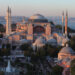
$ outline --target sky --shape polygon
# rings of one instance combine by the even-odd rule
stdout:
[[[69,16],[74,17],[75,17],[75,0],[0,0],[0,16],[5,16],[6,15],[6,11],[9,5],[11,7],[12,11],[12,16],[24,16],[28,17],[33,15],[34,14],[41,14],[47,16],[61,16],[61,15],[64,10],[65,13],[67,9],[67,12],[68,10]]]

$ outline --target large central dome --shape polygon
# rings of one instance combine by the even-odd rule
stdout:
[[[39,14],[36,14],[32,16],[29,18],[30,23],[31,22],[48,22],[48,21],[44,16]]]
[[[47,19],[42,15],[38,14],[34,14],[34,15],[29,18],[31,19]]]

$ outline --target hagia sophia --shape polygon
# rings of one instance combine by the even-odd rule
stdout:
[[[67,31],[68,21],[68,14],[66,11],[65,21],[64,23],[64,13],[62,16],[62,28],[61,32],[58,32],[58,29],[54,26],[56,25],[54,25],[49,22],[48,23],[48,19],[42,15],[40,14],[36,14],[32,16],[27,20],[29,21],[25,21],[24,18],[22,22],[18,22],[17,25],[16,31],[15,32],[11,32],[11,21],[12,23],[11,18],[11,10],[9,7],[7,11],[6,22],[6,33],[5,37],[10,40],[8,41],[13,44],[11,45],[18,45],[18,46],[16,49],[15,53],[18,52],[20,53],[21,55],[21,51],[19,52],[18,49],[20,48],[17,48],[24,43],[30,43],[35,51],[36,45],[39,49],[39,47],[42,47],[46,44],[50,44],[54,46],[65,46],[66,42],[70,41],[69,40],[68,35],[67,37],[68,33]],[[67,65],[70,66],[70,60],[75,58],[75,53],[70,47],[66,45],[66,47],[62,48],[58,54],[58,61],[62,63],[66,62]],[[65,28],[64,30],[64,25],[63,25],[65,23]],[[4,41],[5,43],[7,42],[5,41]]]
[[[40,14],[36,14],[30,17],[26,23],[24,19],[23,18],[23,22],[19,22],[17,23],[17,27],[15,32],[11,32],[11,22],[12,24],[11,15],[11,10],[9,7],[7,11],[6,22],[6,35],[8,38],[10,42],[18,42],[22,43],[23,42],[27,42],[27,41],[31,43],[36,46],[39,45],[37,46],[41,46],[45,44],[46,43],[50,43],[54,45],[59,45],[64,46],[67,41],[69,40],[67,36],[67,28],[68,18],[68,14],[66,11],[65,22],[65,31],[64,33],[64,29],[62,24],[62,29],[60,33],[58,33],[58,29],[54,27],[56,26],[54,25],[49,22],[48,23],[48,19],[42,15]],[[62,15],[62,19],[64,23],[64,15]]]

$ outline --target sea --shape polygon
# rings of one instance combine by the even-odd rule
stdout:
[[[50,16],[46,17],[48,20],[49,21],[53,21],[55,25],[62,25],[62,17],[60,16],[51,16],[49,17]],[[68,20],[68,27],[69,27],[74,30],[75,30],[75,17],[69,17]],[[12,16],[12,23],[22,22],[22,21],[24,17],[25,16]],[[5,25],[6,23],[6,21],[4,16],[0,16],[0,24],[1,24]],[[29,20],[28,19],[28,17],[25,17],[25,21]],[[64,24],[65,26],[65,22],[64,20]]]

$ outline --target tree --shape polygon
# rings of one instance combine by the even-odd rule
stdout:
[[[0,75],[5,75],[3,71],[0,71]]]
[[[8,44],[5,45],[4,43],[2,46],[1,55],[4,56],[9,56],[10,54],[11,46],[8,42]]]
[[[5,28],[4,28],[3,24],[0,24],[0,31],[1,33],[5,32]]]
[[[68,27],[67,29],[69,34],[69,31],[71,33],[75,33],[75,30],[72,29]],[[55,27],[61,30],[62,29],[62,25],[56,25]],[[64,28],[65,30],[65,27]]]
[[[22,71],[18,74],[20,75],[24,75],[24,71]]]
[[[69,46],[74,50],[75,50],[75,36],[71,38],[69,42]]]
[[[64,68],[58,65],[57,65],[53,67],[52,70],[52,75],[62,75],[63,69]]]
[[[27,56],[31,56],[31,55],[33,51],[33,49],[29,44],[25,43],[21,45],[20,48],[23,52],[24,50],[24,55]]]
[[[0,38],[3,38],[3,34],[0,34]]]
[[[42,57],[46,55],[44,48],[39,48],[37,52],[36,53],[37,56]]]
[[[2,44],[2,49],[5,48],[5,44]]]
[[[51,57],[57,57],[58,55],[59,50],[60,52],[61,47],[59,46],[55,47],[49,44],[50,45],[46,44],[43,49],[45,50],[46,55],[49,55]]]
[[[12,31],[16,31],[16,24],[14,23],[15,24],[11,24]]]
[[[25,43],[21,45],[20,48],[21,50],[25,51],[29,50],[30,45],[26,43]]]
[[[21,61],[17,58],[16,57],[14,64],[16,65],[20,65]]]
[[[15,50],[16,48],[16,46],[12,46],[12,50]]]
[[[61,29],[62,29],[62,25],[56,25],[56,28]]]
[[[4,59],[0,57],[0,62],[2,62],[3,64],[4,60]]]
[[[6,43],[6,48],[9,49],[11,49],[11,45],[8,43],[7,45]]]
[[[9,43],[7,44],[6,45],[7,56],[11,55],[10,54],[11,46]]]
[[[71,75],[75,75],[75,59],[71,61]]]
[[[49,22],[53,25],[55,25],[53,21],[51,21]]]

